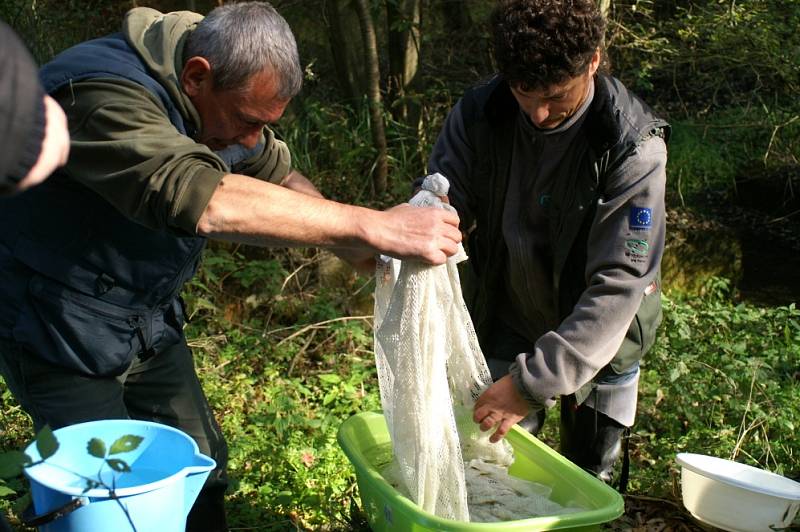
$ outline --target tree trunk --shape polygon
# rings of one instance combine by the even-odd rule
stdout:
[[[612,0],[599,0],[598,3],[599,8],[604,18],[608,19],[610,9],[612,4]]]
[[[387,187],[388,163],[387,146],[382,109],[380,86],[380,74],[378,56],[377,41],[374,24],[370,13],[368,0],[356,0],[355,5],[358,15],[362,32],[365,63],[367,67],[367,73],[368,87],[367,92],[371,121],[371,129],[374,146],[378,152],[372,178],[374,194],[378,195],[384,193]]]
[[[396,120],[406,122],[408,117],[408,111],[407,104],[404,99],[408,87],[416,75],[419,61],[420,39],[421,0],[387,0],[386,4],[388,35],[389,74],[388,80],[387,97],[392,114]]]
[[[356,103],[361,97],[365,89],[363,81],[365,74],[363,67],[363,59],[359,58],[360,52],[356,43],[362,38],[356,27],[355,15],[350,7],[351,0],[324,0],[324,13],[334,66],[337,74],[337,80],[346,98]]]
[[[470,13],[465,0],[439,0],[438,3],[443,16],[442,18],[446,26],[449,31],[459,33],[469,28],[472,24]]]

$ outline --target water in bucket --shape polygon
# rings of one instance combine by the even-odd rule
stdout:
[[[215,461],[199,453],[196,443],[186,434],[174,428],[153,422],[130,420],[102,420],[73,425],[53,431],[60,445],[57,452],[43,463],[24,469],[30,481],[34,510],[37,517],[33,519],[41,532],[104,532],[109,531],[176,532],[185,530],[187,515],[211,470],[216,466]],[[108,451],[114,442],[127,435],[141,438],[140,443],[129,450],[118,450],[105,458],[124,461],[131,471],[118,463],[112,468],[105,459],[92,456],[88,449],[89,440],[96,439],[103,441]],[[25,450],[35,463],[41,458],[34,443]]]

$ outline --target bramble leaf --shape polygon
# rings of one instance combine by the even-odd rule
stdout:
[[[112,458],[113,459],[107,459],[106,462],[114,471],[122,473],[123,472],[127,472],[125,473],[132,471],[128,464],[124,461],[120,459],[116,459]]]
[[[143,437],[135,435],[124,435],[113,442],[109,454],[112,455],[132,451],[138,448],[139,444],[143,441]]]
[[[57,440],[49,426],[45,425],[36,436],[36,448],[40,455],[41,460],[45,460],[55,454],[59,447],[59,444]]]
[[[106,446],[103,440],[96,438],[92,438],[87,445],[87,450],[90,455],[99,458],[105,458],[106,454]]]
[[[0,453],[0,478],[11,478],[17,476],[21,473],[24,466],[32,462],[31,458],[26,454],[21,451],[14,450],[2,453]]]
[[[16,492],[12,489],[4,485],[0,485],[0,497],[3,497],[16,494]]]

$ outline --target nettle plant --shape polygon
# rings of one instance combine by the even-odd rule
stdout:
[[[110,498],[115,500],[125,515],[133,531],[136,532],[136,528],[127,509],[118,498],[115,492],[118,475],[111,475],[111,485],[102,477],[106,467],[118,474],[131,473],[132,469],[128,463],[118,455],[136,450],[145,438],[135,435],[123,435],[112,442],[109,447],[101,438],[91,438],[87,443],[87,451],[89,455],[102,461],[95,477],[85,475],[53,463],[47,463],[52,467],[61,469],[83,480],[84,484],[82,494],[87,494],[90,490],[97,489],[107,490]],[[46,463],[48,459],[55,455],[59,448],[59,442],[49,426],[45,426],[39,431],[34,440],[39,459],[35,460],[25,452],[16,450],[0,453],[0,478],[12,478],[21,475],[24,469]],[[37,525],[37,518],[26,521],[26,524],[33,526]]]

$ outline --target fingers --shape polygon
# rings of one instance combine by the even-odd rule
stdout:
[[[505,416],[499,412],[491,411],[487,408],[482,408],[475,411],[473,417],[474,421],[479,424],[479,427],[482,432],[490,431],[493,427],[497,427],[496,431],[492,435],[489,439],[491,443],[496,443],[505,437],[508,432],[522,417],[512,414],[506,414]]]
[[[444,209],[440,209],[443,214],[443,220],[447,223],[456,227],[457,228],[459,224],[460,220],[457,214],[454,210]]]
[[[462,235],[458,228],[459,220],[457,213],[448,210],[432,207],[413,207],[408,204],[402,204],[386,211],[388,223],[381,239],[383,243],[376,246],[379,251],[401,259],[417,259],[433,265],[443,265],[448,258],[458,252],[458,246],[462,239]]]
[[[489,430],[497,424],[502,419],[499,413],[491,412],[480,420],[479,423],[480,430],[484,432]]]
[[[473,421],[476,423],[481,423],[481,421],[493,412],[487,407],[481,406],[481,398],[484,396],[480,396],[476,402],[473,413]]]
[[[495,432],[489,439],[490,443],[496,443],[503,439],[516,422],[511,418],[504,418]]]

